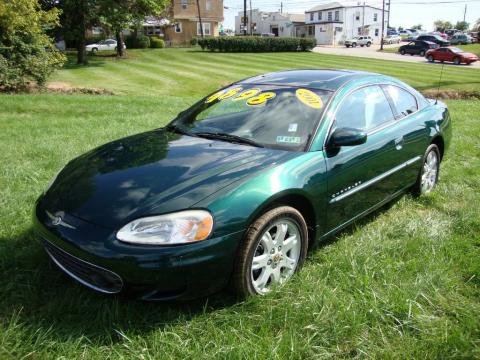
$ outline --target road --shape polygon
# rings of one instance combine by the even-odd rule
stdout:
[[[424,57],[418,56],[405,55],[403,56],[397,53],[383,52],[379,52],[380,45],[373,45],[370,47],[363,46],[365,47],[348,48],[339,45],[334,47],[322,45],[320,46],[316,46],[313,50],[314,52],[328,54],[370,58],[386,60],[404,61],[408,62],[425,63],[433,65],[441,64],[437,62],[433,64],[428,62]],[[468,68],[480,69],[480,62],[476,62],[470,65],[457,65],[446,63],[444,64],[451,66],[460,66]],[[395,48],[400,45],[395,44],[393,45],[384,45],[384,48]]]

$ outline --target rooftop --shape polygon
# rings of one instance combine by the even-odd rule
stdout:
[[[293,70],[268,73],[243,80],[241,83],[248,84],[261,84],[280,85],[296,87],[305,87],[315,89],[320,89],[334,91],[352,79],[376,74],[365,72],[348,70],[324,69],[312,70]]]

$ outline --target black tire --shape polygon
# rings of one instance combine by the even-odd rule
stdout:
[[[430,55],[427,57],[428,61],[433,63],[435,61],[432,55]]]
[[[98,49],[96,48],[92,48],[91,50],[91,54],[92,53],[94,54],[98,52]]]
[[[425,51],[423,50],[421,50],[419,54],[420,56],[424,57],[425,55]]]
[[[252,272],[252,262],[257,248],[264,233],[279,220],[286,219],[296,224],[301,234],[301,248],[296,267],[294,272],[298,272],[305,261],[308,247],[308,232],[306,223],[300,212],[293,208],[288,206],[280,206],[268,211],[256,219],[249,227],[242,242],[239,247],[235,261],[231,281],[231,287],[235,294],[240,298],[245,298],[252,295],[259,295],[254,286]]]
[[[354,49],[357,45],[358,44],[354,42],[353,44],[352,42],[352,47],[354,47]]]
[[[440,171],[440,167],[441,159],[439,148],[436,144],[431,144],[426,150],[424,155],[421,161],[421,167],[418,175],[417,180],[413,187],[411,188],[411,192],[413,196],[418,197],[424,193],[422,189],[422,176],[424,172],[424,165],[427,158],[430,152],[435,152],[438,160],[437,164],[437,169],[434,186],[437,184]]]
[[[453,60],[454,64],[456,65],[460,65],[461,63],[461,61],[459,57],[455,57]]]
[[[371,42],[367,42],[366,46],[369,47],[371,46]]]
[[[346,45],[347,48],[351,47],[349,46],[351,45]]]
[[[406,53],[404,49],[401,49],[400,52],[401,55],[405,55]]]
[[[115,53],[117,51],[117,47],[115,47],[114,49]]]

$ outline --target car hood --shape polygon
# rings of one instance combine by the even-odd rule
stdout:
[[[65,212],[87,221],[109,228],[116,228],[133,219],[141,216],[176,211],[188,208],[208,196],[239,179],[298,155],[294,152],[261,148],[177,134],[161,129],[118,140],[102,146],[71,161],[59,174],[50,188],[40,199],[39,206],[50,213]]]

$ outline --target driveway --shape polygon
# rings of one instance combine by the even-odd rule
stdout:
[[[355,48],[347,48],[344,46],[335,46],[318,45],[313,50],[314,52],[327,54],[348,56],[372,58],[376,59],[389,60],[423,63],[432,65],[436,64],[437,65],[441,63],[437,62],[433,64],[429,62],[423,57],[419,56],[403,55],[403,56],[397,53],[385,52],[379,52],[380,45],[373,45],[370,47],[362,47],[358,46]],[[471,68],[480,69],[480,62],[476,62],[470,65],[458,65],[467,68]],[[391,48],[396,48],[402,45],[402,44],[384,45],[384,49]],[[453,64],[445,63],[446,65],[457,66]]]

